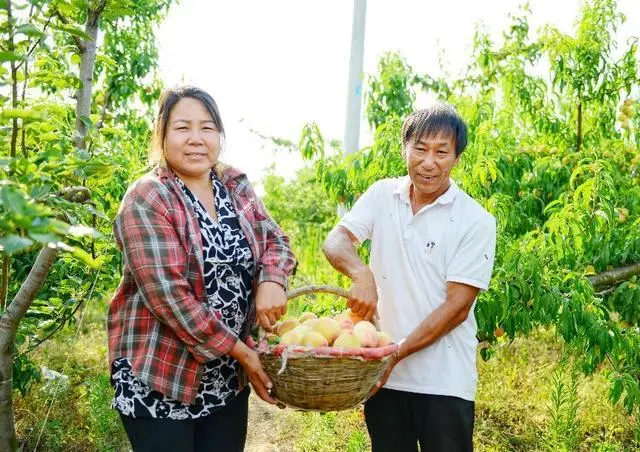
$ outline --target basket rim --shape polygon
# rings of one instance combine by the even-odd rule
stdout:
[[[294,345],[287,346],[282,344],[270,345],[264,340],[259,344],[252,343],[248,345],[260,355],[267,355],[280,356],[286,352],[288,358],[315,357],[324,358],[354,358],[368,361],[373,360],[382,360],[391,356],[399,349],[399,345],[395,343],[387,345],[383,347],[363,347],[351,348],[331,347],[327,346],[321,347],[314,347]]]

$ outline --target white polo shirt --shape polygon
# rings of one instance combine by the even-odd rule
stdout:
[[[353,233],[360,242],[371,238],[370,267],[376,280],[379,299],[378,306],[381,328],[389,333],[396,342],[406,337],[446,299],[446,286],[449,281],[467,284],[484,290],[488,288],[493,267],[496,237],[496,223],[494,217],[452,181],[449,189],[434,202],[424,207],[414,217],[409,200],[410,177],[387,179],[376,182],[363,194],[339,223]],[[477,326],[472,308],[467,319],[459,326],[429,346],[399,361],[384,387],[418,393],[454,396],[474,401],[477,385],[476,353],[477,341],[476,336]]]

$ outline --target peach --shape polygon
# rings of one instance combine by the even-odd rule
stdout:
[[[286,332],[282,335],[280,339],[280,343],[287,346],[294,345],[300,345],[302,341],[303,337],[300,333],[294,330],[291,330]]]
[[[318,319],[316,318],[309,318],[311,319],[307,319],[303,322],[300,324],[308,327],[312,330],[314,329],[316,324],[318,323]]]
[[[302,343],[301,345],[305,346],[316,347],[320,347],[327,346],[328,342],[326,338],[321,334],[315,331],[308,331],[302,339]]]
[[[341,321],[340,322],[340,326],[341,330],[350,332],[353,330],[354,324],[350,319],[345,319]]]
[[[393,343],[393,340],[390,335],[386,332],[382,331],[379,331],[375,334],[377,334],[377,347],[383,347],[389,345]]]
[[[359,339],[353,334],[344,330],[335,340],[332,347],[347,348],[357,348],[361,346]]]
[[[361,321],[356,323],[353,329],[353,334],[358,338],[360,342],[362,347],[376,347],[378,342],[378,338],[377,333],[375,326],[371,323],[367,321]]]
[[[289,319],[282,321],[277,330],[277,335],[282,336],[287,332],[295,328],[299,325],[299,323],[297,319]]]
[[[298,318],[299,323],[301,324],[310,319],[316,319],[318,318],[316,314],[312,312],[303,312]]]
[[[334,319],[329,317],[322,317],[316,321],[313,330],[323,335],[330,345],[337,338],[341,331],[340,323]]]

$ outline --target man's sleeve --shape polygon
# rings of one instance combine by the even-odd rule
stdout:
[[[381,181],[372,184],[356,202],[353,206],[350,211],[343,216],[338,224],[346,228],[358,239],[359,243],[371,238],[375,221],[376,213],[376,208],[379,212],[381,185]]]
[[[457,282],[469,285],[484,290],[488,289],[493,269],[496,243],[496,223],[494,217],[490,215],[486,215],[474,223],[465,233],[448,266],[446,274],[447,282]]]

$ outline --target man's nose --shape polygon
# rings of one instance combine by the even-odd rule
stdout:
[[[427,168],[433,167],[435,163],[435,154],[431,152],[426,152],[422,160],[421,165]]]

